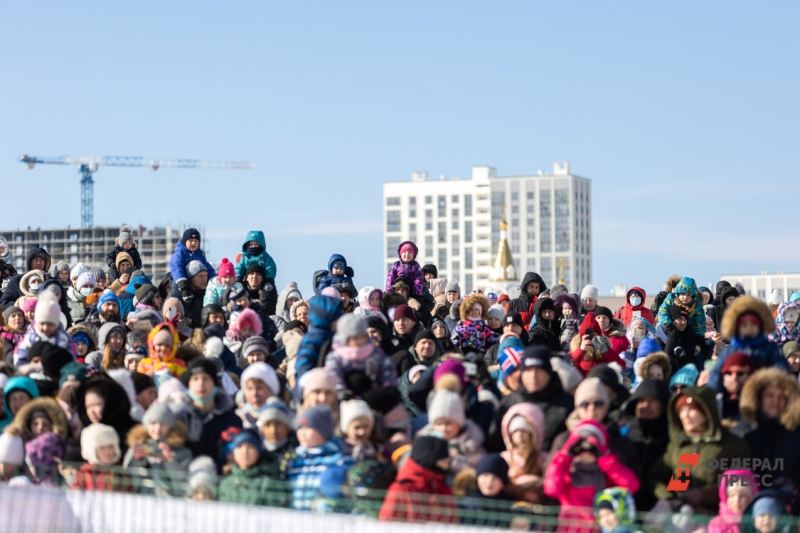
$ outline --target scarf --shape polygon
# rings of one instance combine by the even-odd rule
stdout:
[[[602,491],[606,488],[606,479],[605,475],[600,469],[597,463],[580,463],[573,461],[570,471],[571,485],[576,488],[593,486],[595,493]]]
[[[749,337],[745,338],[735,337],[732,340],[731,344],[736,348],[747,349],[751,349],[759,347],[768,342],[767,336],[760,334],[755,337]]]
[[[340,345],[336,346],[335,352],[347,361],[352,362],[361,362],[368,358],[374,352],[374,347],[369,341],[363,345],[359,346],[354,346]]]
[[[263,443],[266,450],[270,452],[273,452],[283,447],[289,441],[288,437],[287,437],[275,443],[273,443],[263,438]]]

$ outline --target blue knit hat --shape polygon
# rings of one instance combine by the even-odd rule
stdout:
[[[341,301],[328,296],[318,295],[309,300],[309,319],[312,325],[324,329],[330,329],[331,324],[343,315],[344,311],[342,307]]]
[[[655,340],[648,337],[641,340],[638,347],[636,354],[636,359],[642,358],[652,353],[662,351],[661,347],[656,340]]]
[[[524,345],[519,337],[512,335],[504,335],[498,347],[498,363],[501,369],[503,380],[517,369],[524,354]]]
[[[231,451],[244,444],[252,444],[259,452],[259,453],[263,451],[263,445],[261,439],[254,433],[248,430],[244,430],[234,436],[231,442],[229,448]]]
[[[299,414],[297,418],[297,428],[310,427],[316,431],[327,441],[334,435],[334,423],[331,409],[326,404],[312,407],[306,409]]]
[[[763,515],[770,514],[777,518],[783,515],[785,511],[783,511],[781,505],[776,498],[770,497],[763,497],[756,500],[753,506],[753,510],[752,515],[754,518]]]
[[[699,372],[694,364],[691,363],[686,365],[677,371],[670,380],[669,387],[671,388],[675,385],[694,386],[698,380]]]
[[[120,301],[116,294],[113,293],[110,289],[106,289],[101,295],[98,301],[98,307],[102,307],[105,303],[110,302],[115,303],[119,308],[120,304]]]

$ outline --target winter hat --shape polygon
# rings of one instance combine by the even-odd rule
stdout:
[[[449,452],[448,443],[440,438],[432,436],[418,436],[413,442],[410,458],[422,467],[428,470],[439,472],[443,471],[436,466],[436,462],[449,457]]]
[[[71,362],[61,368],[59,380],[58,384],[60,389],[66,382],[74,381],[81,382],[86,378],[86,374],[88,367],[87,365],[75,362]]]
[[[514,313],[510,313],[505,316],[502,320],[503,326],[510,324],[515,324],[519,326],[524,330],[525,328],[524,322],[521,315],[515,312]]]
[[[38,302],[38,298],[28,298],[23,304],[22,310],[25,313],[32,311],[34,311]]]
[[[438,270],[436,266],[432,264],[427,264],[422,267],[423,274],[425,274],[430,273],[434,275],[434,278],[438,278]]]
[[[181,374],[180,379],[181,383],[187,388],[191,376],[204,373],[211,377],[216,387],[220,387],[220,378],[219,378],[217,365],[209,358],[198,357],[190,361],[185,372]],[[159,386],[159,396],[161,391]]]
[[[23,310],[18,307],[15,306],[11,306],[6,309],[3,313],[4,324],[8,325],[10,319],[12,314],[19,312],[20,313],[24,313]]]
[[[782,296],[779,290],[775,288],[769,296],[768,303],[774,305],[779,305],[783,300]]]
[[[429,424],[433,425],[438,419],[445,418],[451,419],[459,425],[459,427],[464,427],[466,420],[464,405],[462,398],[459,394],[446,390],[437,390],[434,394],[428,406],[428,416]]]
[[[3,432],[5,433],[0,434],[0,464],[21,465],[24,463],[25,455],[25,450],[24,443],[21,437]]]
[[[459,283],[457,279],[450,279],[447,284],[446,286],[445,293],[446,294],[450,292],[454,292],[460,295],[461,291]]]
[[[605,316],[610,319],[608,320],[613,320],[613,315],[612,311],[608,308],[603,306],[597,306],[594,312],[595,313],[595,317],[600,316]]]
[[[789,341],[783,345],[782,350],[784,357],[788,358],[792,354],[796,352],[800,351],[800,344],[796,341]]]
[[[721,368],[721,373],[723,374],[728,371],[728,369],[734,366],[743,367],[747,367],[751,373],[756,369],[755,360],[743,352],[733,352],[725,360]]]
[[[684,366],[677,371],[670,380],[669,385],[670,388],[677,384],[687,386],[694,386],[696,383],[699,376],[699,371],[693,363],[691,363]]]
[[[562,284],[555,284],[550,288],[550,292],[551,298],[555,299],[562,294],[568,294],[568,289]]]
[[[575,368],[559,357],[552,357],[550,360],[552,368],[558,376],[564,391],[569,392],[576,388],[583,381],[583,376]]]
[[[417,321],[416,316],[413,309],[406,305],[407,304],[403,304],[395,308],[394,321],[402,318],[406,318],[411,320],[415,323]]]
[[[188,482],[190,495],[205,486],[211,494],[213,500],[216,498],[217,486],[217,467],[213,460],[207,456],[199,456],[190,463],[188,471]]]
[[[280,398],[274,396],[269,398],[260,413],[257,422],[258,428],[262,427],[267,423],[274,420],[284,423],[290,430],[294,429],[293,419],[293,414],[286,405]]]
[[[434,386],[438,382],[441,377],[447,374],[452,374],[457,377],[462,389],[466,386],[467,380],[465,367],[460,361],[453,359],[448,359],[441,363],[434,372],[433,379]]]
[[[576,407],[584,402],[599,400],[609,404],[608,390],[598,377],[591,377],[583,380],[578,386],[575,392],[574,401]]]
[[[142,373],[136,372],[131,372],[131,378],[134,384],[135,391],[137,395],[147,389],[151,387],[155,387],[155,383],[152,377]]]
[[[249,444],[256,448],[259,452],[259,453],[263,451],[263,444],[261,440],[253,431],[247,430],[242,430],[234,436],[229,445],[228,449],[232,451],[244,444]]]
[[[418,374],[428,369],[428,367],[424,365],[419,364],[419,365],[412,366],[408,371],[408,375],[409,381],[413,380],[414,377]]]
[[[752,513],[752,517],[756,517],[769,514],[777,518],[785,514],[785,508],[780,504],[776,498],[770,497],[763,497],[756,500],[753,506]]]
[[[158,401],[163,403],[168,402],[173,394],[185,392],[187,390],[185,385],[178,379],[170,376],[169,378],[160,383],[155,383],[158,391]]]
[[[337,288],[330,286],[325,288],[321,291],[321,295],[329,297],[337,300],[341,300],[341,294]]]
[[[408,251],[412,252],[412,253],[415,257],[417,253],[417,248],[413,243],[409,242],[406,242],[402,243],[399,249],[399,253],[404,253],[402,252]]]
[[[90,271],[86,271],[79,275],[77,280],[76,285],[78,289],[82,288],[87,285],[89,285],[93,288],[97,286],[96,280],[94,276]]]
[[[114,463],[118,462],[121,457],[121,453],[119,443],[119,438],[113,427],[104,424],[94,423],[82,430],[81,435],[81,453],[83,458],[92,465],[96,465],[98,461],[96,453],[97,448],[108,445],[113,445],[115,448],[115,454]]]
[[[675,401],[674,410],[677,415],[683,406],[688,406],[692,409],[697,410],[705,414],[705,412],[699,401],[690,395],[686,394],[681,394]]]
[[[251,353],[255,351],[262,351],[266,356],[270,354],[269,346],[266,340],[259,335],[255,335],[245,340],[242,346],[242,354],[245,358]]]
[[[498,297],[496,293],[492,292],[488,292],[486,295],[487,298],[491,304],[496,304],[498,301]],[[504,312],[505,314],[505,309]]]
[[[106,276],[107,277],[105,272],[102,268],[98,267],[94,267],[90,269],[90,271],[95,278],[96,282],[102,280],[106,280]]]
[[[508,435],[513,435],[517,431],[521,430],[526,432],[530,434],[535,437],[537,433],[525,417],[520,415],[515,415],[511,420],[508,426],[507,431]]]
[[[59,379],[62,368],[68,364],[74,362],[74,359],[71,352],[67,350],[43,341],[38,341],[32,345],[28,353],[29,360],[38,355],[41,357],[42,368],[44,375],[54,381]]]
[[[70,273],[70,278],[73,279],[78,278],[82,274],[89,271],[88,267],[87,267],[82,263],[77,263],[72,269]]]
[[[36,304],[34,318],[35,323],[50,323],[58,325],[60,322],[60,318],[61,310],[58,302],[54,298],[42,297]]]
[[[273,368],[264,362],[258,361],[247,366],[240,378],[241,389],[244,390],[247,382],[252,379],[258,379],[267,385],[273,395],[280,394],[280,383],[277,374]]]
[[[247,291],[241,283],[234,283],[228,290],[228,301],[235,302],[240,299],[246,297],[250,298]]]
[[[336,336],[338,341],[344,344],[351,338],[367,334],[367,324],[363,317],[350,313],[345,315],[337,322],[337,331]]]
[[[519,368],[521,360],[524,356],[524,348],[511,345],[513,346],[508,346],[501,351],[498,351],[498,363],[500,366],[502,376],[503,381],[516,370]],[[521,345],[521,340],[519,344]]]
[[[356,419],[360,417],[365,417],[369,419],[370,428],[374,428],[374,415],[369,405],[366,401],[355,399],[341,402],[339,406],[340,424],[340,428],[343,434],[346,434],[351,423]]]
[[[129,242],[133,243],[133,237],[131,231],[131,227],[127,225],[123,225],[120,229],[118,240],[118,243],[121,247],[124,243]]]
[[[140,303],[146,305],[151,305],[154,296],[158,295],[158,288],[150,284],[134,284],[135,291],[134,304],[135,305]]]
[[[115,303],[119,308],[120,303],[119,299],[116,294],[113,293],[110,289],[106,289],[101,295],[98,301],[98,308],[102,307],[106,303],[110,302]]]
[[[65,271],[70,272],[70,267],[68,263],[64,261],[57,261],[52,270],[53,277],[57,277],[59,272]]]
[[[637,349],[636,355],[636,359],[644,358],[652,353],[661,351],[661,348],[657,341],[648,337],[641,340]]]
[[[666,383],[661,380],[646,378],[636,387],[628,400],[622,405],[621,410],[626,412],[630,415],[635,415],[635,405],[642,399],[647,397],[659,399],[662,403],[662,406],[666,406],[670,396],[670,392]]]
[[[181,243],[185,246],[187,241],[191,239],[195,239],[201,241],[200,233],[197,229],[193,228],[188,228],[190,229],[185,230],[181,239]]]
[[[217,270],[217,276],[221,278],[222,277],[234,277],[235,273],[233,264],[226,258],[222,258]]]
[[[207,266],[201,261],[197,260],[193,260],[188,263],[185,269],[187,279],[191,279],[200,273],[207,271]]]
[[[580,295],[581,299],[591,299],[596,301],[599,300],[599,291],[597,287],[591,284],[587,284],[582,290]]]
[[[303,375],[299,384],[303,391],[304,398],[307,393],[316,390],[328,390],[335,391],[339,381],[336,375],[322,368],[314,368]]]
[[[300,429],[304,427],[310,427],[319,433],[325,441],[329,440],[333,435],[334,431],[334,425],[333,416],[330,408],[326,404],[307,408],[298,415],[296,427]]]
[[[679,305],[671,305],[669,308],[669,316],[673,321],[681,317],[688,318],[688,311],[683,307]]]
[[[175,427],[176,418],[173,412],[165,403],[153,403],[146,412],[142,421],[143,424],[150,424],[158,422],[162,422],[171,428]]]
[[[488,315],[489,318],[495,318],[502,321],[502,320],[505,315],[505,310],[502,305],[494,304],[489,308]]]
[[[503,457],[499,454],[494,453],[483,456],[476,466],[476,476],[479,476],[483,474],[492,474],[501,480],[504,486],[509,483],[509,468],[508,464]],[[514,417],[518,419],[522,417]]]
[[[172,333],[169,328],[163,328],[159,329],[153,337],[152,342],[153,345],[161,345],[172,346],[174,342]]]
[[[245,277],[252,273],[256,273],[260,274],[263,279],[267,277],[266,269],[257,263],[252,263],[247,269],[245,273]]]
[[[628,398],[630,394],[628,390],[622,383],[623,379],[621,375],[616,369],[616,365],[602,364],[597,364],[591,369],[587,375],[588,378],[595,377],[599,378],[602,383],[613,391],[616,395],[615,399],[621,402]]]
[[[545,369],[548,373],[552,375],[553,371],[550,361],[552,354],[549,349],[541,345],[533,345],[526,348],[521,363],[521,369],[524,371],[533,368],[540,368]]]
[[[608,434],[605,428],[600,423],[593,420],[587,420],[579,423],[574,427],[571,433],[580,435],[586,437],[593,437],[598,441],[600,452],[605,453],[608,448]]]

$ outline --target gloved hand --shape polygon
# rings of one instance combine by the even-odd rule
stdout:
[[[181,292],[181,296],[185,303],[189,304],[193,301],[194,297],[193,293],[190,288],[187,280],[181,280],[176,283],[178,287]]]
[[[603,454],[600,447],[600,444],[596,437],[590,436],[585,439],[584,444],[584,450],[582,451],[587,451],[597,458],[601,457]]]
[[[583,451],[584,438],[580,435],[573,433],[575,434],[571,434],[564,445],[564,449],[570,457],[574,457]]]
[[[610,349],[610,344],[609,340],[605,337],[599,336],[595,336],[592,340],[593,347],[596,351],[600,353],[604,353]]]

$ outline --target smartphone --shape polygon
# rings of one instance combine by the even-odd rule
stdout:
[[[632,314],[633,318],[641,318],[642,316],[641,310],[634,310]]]
[[[633,334],[634,340],[638,341],[642,341],[641,340],[643,336],[641,331],[639,330],[634,330]]]
[[[462,363],[465,369],[466,373],[467,377],[477,377],[478,374],[477,365],[476,363],[466,361]]]
[[[167,316],[168,320],[172,320],[176,315],[177,317],[177,308],[174,306],[169,306]]]
[[[134,329],[136,330],[145,331],[149,331],[152,329],[152,325],[150,321],[148,320],[139,320],[134,323]]]

